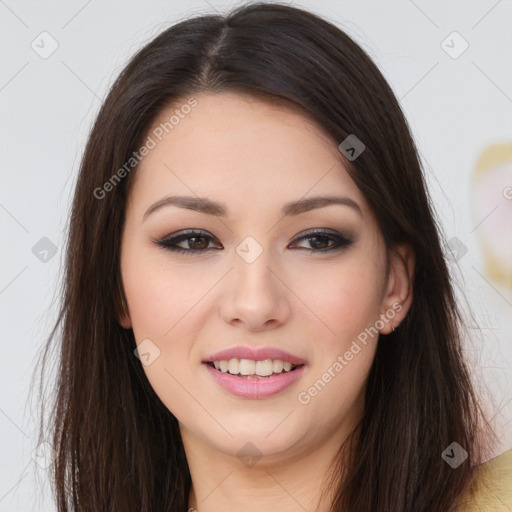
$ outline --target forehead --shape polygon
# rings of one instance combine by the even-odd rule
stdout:
[[[354,200],[364,203],[364,198],[344,167],[336,142],[311,119],[298,110],[285,105],[272,103],[244,94],[224,93],[194,94],[195,107],[184,108],[190,98],[184,98],[163,109],[152,124],[147,134],[156,143],[138,166],[133,186],[139,196],[155,199],[171,192],[189,195],[227,197],[230,202],[239,201],[241,207],[252,202],[260,205],[268,201],[281,203],[309,195],[328,193],[350,194]]]

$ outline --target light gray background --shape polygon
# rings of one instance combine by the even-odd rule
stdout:
[[[55,292],[61,274],[63,231],[67,222],[71,193],[88,132],[110,85],[134,51],[173,23],[195,14],[225,10],[235,3],[196,1],[125,1],[75,0],[67,2],[0,0],[0,32],[2,55],[0,66],[0,128],[1,160],[0,217],[2,242],[0,272],[0,305],[2,334],[0,368],[0,511],[54,510],[44,472],[33,460],[37,400],[27,403],[34,363],[56,317]],[[488,386],[496,403],[487,406],[503,430],[512,430],[512,334],[509,330],[498,340],[489,328],[504,329],[506,315],[512,316],[512,297],[500,296],[482,276],[482,261],[476,237],[479,222],[492,222],[492,215],[477,222],[471,219],[470,174],[481,151],[491,143],[510,142],[512,129],[512,3],[506,0],[456,1],[397,0],[393,1],[317,1],[292,2],[334,21],[368,51],[390,83],[402,105],[418,145],[427,174],[429,185],[448,240],[455,235],[468,247],[468,253],[459,261],[462,287],[483,329],[484,340],[468,342],[468,352],[475,360],[474,376]],[[470,46],[458,59],[451,58],[441,46],[442,41],[453,31],[458,31]],[[45,60],[30,47],[34,39],[42,47],[40,33],[46,30],[58,43],[58,49]],[[43,236],[57,246],[57,253],[44,264],[31,250]],[[502,451],[512,446],[512,437],[503,435]]]

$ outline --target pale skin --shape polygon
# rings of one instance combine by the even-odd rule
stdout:
[[[122,241],[121,268],[128,309],[118,320],[123,327],[132,328],[137,344],[148,338],[160,349],[160,355],[143,370],[159,398],[178,419],[192,479],[189,505],[200,512],[225,511],[327,511],[329,496],[320,492],[329,463],[350,430],[361,419],[365,385],[379,337],[368,338],[368,342],[307,405],[299,402],[298,393],[306,391],[349,348],[358,335],[392,309],[395,315],[378,330],[385,335],[402,321],[411,305],[414,256],[409,246],[395,246],[390,253],[388,274],[384,241],[367,202],[342,165],[337,144],[307,117],[293,110],[234,93],[195,94],[198,104],[141,162],[128,200]],[[278,347],[308,361],[302,378],[277,396],[256,400],[234,396],[216,384],[202,362],[209,353],[240,345]],[[199,196],[225,204],[226,218],[172,206],[164,206],[143,218],[147,208],[168,195]],[[288,202],[323,194],[349,198],[359,206],[330,205],[287,217],[281,215],[281,207]],[[178,255],[154,242],[188,229],[201,230],[200,238],[178,241],[179,246],[195,253]],[[319,250],[336,246],[336,240],[298,237],[303,231],[324,228],[353,239],[352,244],[325,252]],[[238,245],[250,235],[264,251],[250,264],[235,251]],[[249,441],[263,456],[250,468],[236,454]],[[180,102],[162,112],[154,126],[169,118]]]

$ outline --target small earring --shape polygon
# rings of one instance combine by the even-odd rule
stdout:
[[[392,331],[393,333],[395,330],[395,326],[393,326]]]

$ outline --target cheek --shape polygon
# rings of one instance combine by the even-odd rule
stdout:
[[[174,266],[169,265],[164,258],[145,257],[134,250],[124,262],[123,269],[123,283],[135,337],[138,341],[144,338],[153,338],[162,342],[173,337],[182,324],[186,324],[194,307],[210,287],[208,278],[203,279],[184,267]]]
[[[308,307],[311,319],[317,326],[317,340],[326,344],[326,348],[331,347],[341,351],[355,337],[366,328],[374,324],[380,313],[380,303],[384,269],[377,268],[371,260],[366,260],[357,253],[336,264],[324,265],[309,268],[308,272],[298,273],[301,277],[296,280],[301,298]]]
[[[333,355],[322,365],[314,367],[305,382],[297,397],[299,403],[310,410],[312,417],[321,417],[324,424],[336,424],[353,415],[357,416],[357,411],[353,410],[363,405],[362,395],[375,355],[376,344],[364,344],[356,341],[345,350]]]
[[[214,276],[192,274],[162,261],[158,258],[142,257],[134,249],[123,263],[123,279],[134,336],[140,352],[142,347],[149,348],[150,360],[147,364],[142,363],[143,370],[152,388],[169,410],[182,421],[194,421],[189,416],[191,395],[187,392],[193,389],[190,370],[197,355],[194,351],[194,343],[206,314],[204,309],[207,303],[205,295],[213,284]],[[198,411],[194,409],[196,416]]]
[[[324,424],[334,427],[347,418],[357,416],[356,411],[363,403],[361,397],[374,358],[378,336],[377,322],[381,313],[381,294],[384,283],[384,264],[378,265],[374,263],[378,259],[364,258],[358,253],[335,266],[319,268],[309,274],[307,281],[311,282],[307,297],[307,303],[314,315],[310,315],[314,323],[310,331],[310,337],[314,342],[315,348],[313,353],[315,361],[298,397],[298,401],[314,416],[320,415]]]

